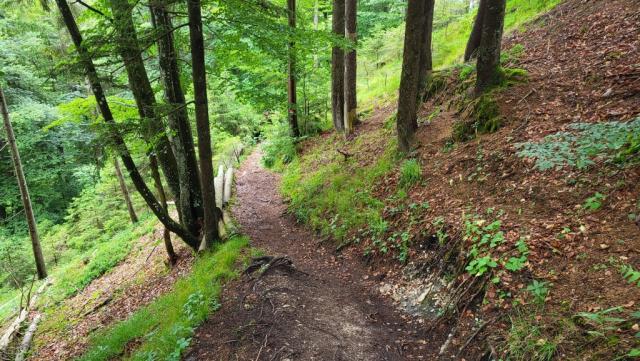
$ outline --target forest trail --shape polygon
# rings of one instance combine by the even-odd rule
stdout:
[[[295,222],[294,218],[286,213],[286,205],[278,190],[280,179],[278,175],[262,167],[260,163],[261,151],[254,151],[239,169],[237,181],[237,201],[232,212],[243,233],[250,237],[252,245],[273,256],[288,256],[296,269],[276,268],[255,280],[245,277],[228,285],[222,296],[222,306],[196,333],[191,350],[187,353],[186,360],[397,360],[420,358],[411,354],[429,346],[417,327],[417,323],[408,316],[400,313],[373,289],[376,282],[368,276],[360,261],[334,255],[331,248],[324,247],[321,240]]]

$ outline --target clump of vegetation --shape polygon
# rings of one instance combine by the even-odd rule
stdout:
[[[465,108],[462,114],[462,119],[455,122],[453,126],[452,139],[455,141],[466,141],[472,139],[478,134],[488,133],[496,131],[502,125],[502,119],[500,115],[498,105],[491,93],[486,93],[476,98],[465,104]]]
[[[625,164],[638,154],[638,135],[640,131],[640,118],[628,122],[576,123],[569,125],[569,131],[562,131],[545,137],[542,141],[521,143],[515,145],[519,150],[517,154],[522,157],[534,159],[536,168],[541,171],[552,169],[559,169],[566,166],[581,169],[585,169],[599,161],[611,163]]]
[[[511,318],[511,325],[506,342],[506,347],[509,360],[520,361],[551,361],[556,354],[558,345],[561,340],[561,336],[551,337],[546,336],[546,331],[540,323],[535,319],[535,315],[526,314],[523,312]]]
[[[290,131],[286,123],[281,122],[274,125],[269,128],[267,136],[267,140],[262,146],[263,154],[262,161],[265,166],[269,168],[274,168],[281,169],[283,165],[289,164],[295,159],[297,152],[294,138],[290,135]]]
[[[421,181],[422,177],[422,172],[421,167],[417,159],[408,159],[401,164],[400,169],[399,186],[402,188],[408,188],[416,184]]]
[[[241,251],[249,241],[243,237],[235,237],[198,258],[190,275],[176,282],[171,291],[157,299],[147,306],[135,312],[131,317],[95,334],[90,341],[89,349],[79,360],[87,361],[110,360],[121,356],[130,342],[135,340],[141,343],[129,359],[136,360],[179,360],[182,353],[189,345],[195,329],[210,313],[217,310],[220,306],[218,299],[222,283],[236,275],[234,265],[240,256]]]

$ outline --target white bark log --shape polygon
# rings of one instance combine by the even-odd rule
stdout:
[[[214,178],[214,184],[215,196],[216,206],[221,209],[222,209],[223,201],[223,191],[224,175],[225,174],[221,173],[219,175]]]
[[[27,330],[25,334],[17,354],[16,353],[15,361],[24,361],[27,353],[30,347],[33,337],[41,318],[41,314],[37,314],[32,321]]]
[[[0,339],[0,353],[4,353],[14,338],[29,314],[29,310],[31,310],[35,305],[38,297],[51,282],[52,281],[46,281],[40,286],[36,292],[31,298],[30,302],[26,307],[21,310],[18,316],[11,324]]]
[[[232,190],[233,176],[233,167],[229,167],[226,172],[225,174],[224,181],[224,191],[223,204],[226,205],[229,201],[231,197]]]

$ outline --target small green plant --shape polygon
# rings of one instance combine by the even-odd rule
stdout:
[[[534,297],[534,301],[539,304],[543,304],[549,292],[549,288],[547,287],[549,283],[545,281],[532,280],[534,281],[531,284],[527,286],[526,291],[530,292]]]
[[[517,313],[511,320],[511,327],[506,341],[507,355],[507,360],[520,361],[551,361],[556,354],[559,341],[557,337],[550,337],[532,314]]]
[[[580,312],[575,315],[576,320],[587,324],[591,329],[586,332],[593,337],[606,337],[608,333],[617,330],[621,324],[627,321],[627,318],[617,317],[614,315],[620,315],[624,307],[618,306],[596,312]]]
[[[505,269],[510,271],[515,272],[522,270],[525,266],[528,259],[529,250],[525,240],[522,238],[516,242],[516,247],[519,253],[520,253],[519,257],[510,257],[504,264]]]
[[[444,245],[447,241],[449,236],[448,235],[446,231],[446,227],[445,220],[444,218],[440,216],[441,217],[436,217],[432,222],[433,227],[434,227],[436,232],[435,235],[439,245],[441,246]]]
[[[587,198],[582,206],[582,208],[588,211],[595,211],[601,208],[602,204],[602,203],[606,198],[606,196],[598,192],[597,192],[592,196],[588,198]]]
[[[640,287],[640,271],[634,269],[631,265],[625,265],[627,264],[620,266],[620,273],[621,271],[623,277],[626,281],[639,287]]]
[[[422,173],[420,165],[417,159],[408,159],[403,162],[400,168],[400,173],[399,186],[405,189],[410,187],[420,181],[422,177]]]

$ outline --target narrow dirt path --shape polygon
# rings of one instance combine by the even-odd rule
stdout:
[[[255,151],[244,163],[238,172],[237,183],[237,203],[233,209],[233,215],[240,225],[242,233],[250,236],[253,246],[264,250],[265,254],[275,256],[288,256],[296,269],[277,268],[254,280],[247,276],[229,285],[223,293],[222,308],[197,330],[192,347],[187,354],[185,360],[391,360],[420,359],[421,350],[429,346],[418,330],[418,324],[408,316],[399,313],[373,289],[377,283],[362,266],[360,260],[336,256],[328,249],[322,246],[320,240],[285,213],[287,207],[278,191],[280,180],[278,175],[263,168],[260,164],[261,152]]]

